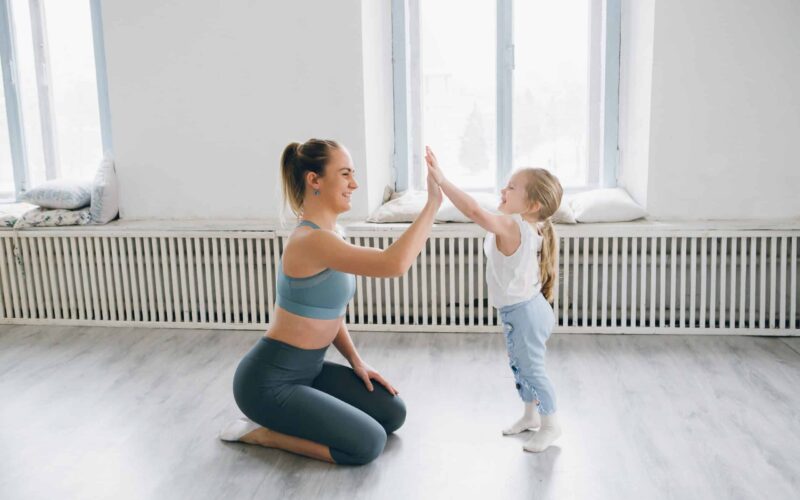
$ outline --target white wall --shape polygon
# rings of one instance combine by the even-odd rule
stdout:
[[[115,154],[121,185],[122,218],[274,218],[279,213],[278,158],[286,143],[315,136],[336,138],[349,147],[356,165],[361,188],[355,195],[350,218],[363,218],[378,205],[385,185],[391,182],[392,136],[390,2],[367,0],[257,2],[250,0],[102,0]],[[800,25],[800,2],[731,0],[722,9],[716,0],[623,0],[620,97],[620,181],[654,218],[705,219],[800,217],[800,167],[800,38],[795,27]]]
[[[365,123],[366,164],[357,173],[357,179],[364,179],[362,172],[368,171],[365,182],[361,183],[362,188],[366,186],[368,193],[368,206],[370,212],[382,204],[385,185],[394,185],[394,175],[392,167],[394,146],[393,98],[391,16],[391,1],[362,0],[362,27],[363,33],[362,46],[364,71],[363,75]]]
[[[278,159],[286,143],[311,137],[333,138],[345,144],[352,154],[362,187],[355,193],[350,217],[364,217],[378,203],[389,168],[380,162],[392,154],[384,152],[393,132],[382,124],[386,113],[391,124],[391,102],[384,108],[374,102],[386,98],[385,80],[391,81],[391,59],[378,43],[366,54],[368,75],[361,54],[381,29],[390,30],[390,24],[380,7],[365,7],[370,0],[297,0],[290,2],[258,2],[250,0],[104,0],[102,4],[115,156],[121,187],[121,218],[275,218],[279,213]],[[387,173],[378,173],[373,181],[367,174],[367,160]],[[365,14],[378,16],[378,20],[362,19],[362,6]],[[377,82],[377,89],[364,89],[370,82]],[[391,38],[388,30],[386,45],[390,48]]]
[[[622,181],[632,184],[635,196],[641,196],[641,177],[646,176],[646,205],[651,217],[663,219],[754,219],[800,217],[800,148],[800,37],[796,28],[800,25],[800,2],[789,0],[754,2],[750,0],[656,0],[652,49],[652,75],[649,117],[649,145],[647,139],[647,75],[647,36],[635,31],[647,27],[643,24],[629,29],[622,43],[641,45],[623,49],[623,66],[628,58],[627,71],[622,73],[621,100],[637,108],[621,112],[621,143],[630,149],[621,156]],[[648,24],[647,7],[633,0],[623,3],[623,18]],[[643,160],[648,148],[646,171]]]
[[[620,63],[619,136],[619,159],[618,184],[626,189],[640,205],[647,206],[648,173],[650,147],[650,134],[652,77],[653,35],[655,0],[622,0]]]

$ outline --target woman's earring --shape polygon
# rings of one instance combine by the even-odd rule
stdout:
[[[318,196],[320,194],[319,190],[316,190],[316,188],[313,192],[314,196]]]

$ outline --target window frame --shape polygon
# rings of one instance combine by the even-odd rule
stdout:
[[[27,151],[19,89],[16,84],[19,80],[16,59],[16,46],[10,0],[0,0],[0,63],[2,67],[3,84],[14,178],[14,192],[0,192],[0,202],[11,202],[19,200],[20,196],[29,188],[30,176],[27,159]],[[44,9],[40,0],[27,0],[31,13],[31,27],[34,40],[34,50],[40,119],[41,118],[46,178],[50,180],[57,177],[60,172],[58,161],[55,123],[53,119],[52,97],[49,83],[48,44],[44,18]],[[90,0],[90,7],[98,100],[100,119],[101,141],[104,155],[110,156],[113,150],[112,143],[110,111],[102,20],[101,0]]]
[[[588,182],[583,186],[567,188],[568,192],[594,188],[616,186],[619,154],[618,145],[621,0],[588,0],[590,7],[589,37],[590,41],[589,79]],[[393,171],[396,191],[411,189],[423,189],[422,164],[422,119],[420,71],[419,0],[392,0],[392,29],[394,100],[394,140]],[[495,185],[482,191],[498,191],[511,173],[513,158],[513,89],[514,67],[513,0],[497,0],[497,55],[496,60],[497,82],[497,165]]]
[[[16,197],[27,189],[28,182],[27,157],[21,111],[21,104],[17,84],[19,80],[14,56],[16,40],[13,25],[11,21],[9,0],[0,0],[0,61],[2,65],[3,85],[12,163],[13,168],[15,193],[0,192],[0,199],[9,199],[12,194]]]

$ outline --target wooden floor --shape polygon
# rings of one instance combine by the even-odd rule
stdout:
[[[523,437],[501,437],[500,428],[514,420],[520,411],[500,334],[355,333],[360,353],[398,387],[410,410],[405,426],[391,438],[381,458],[365,467],[333,466],[269,449],[217,441],[217,432],[225,422],[240,415],[231,396],[231,379],[238,360],[260,336],[259,332],[0,326],[0,499],[46,498],[181,499],[229,498],[361,498],[368,499],[511,498],[609,498],[788,499],[800,496],[800,338],[556,335],[550,342],[549,369],[559,394],[564,435],[557,446],[539,455],[522,452]],[[341,360],[331,349],[329,358]]]

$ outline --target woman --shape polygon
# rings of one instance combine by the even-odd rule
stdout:
[[[347,150],[334,141],[311,139],[306,142],[289,144],[282,153],[281,170],[284,197],[300,222],[288,239],[277,275],[277,294],[274,320],[270,329],[241,361],[234,376],[234,396],[238,406],[247,417],[231,424],[222,431],[219,438],[286,450],[304,456],[339,464],[365,464],[375,459],[383,449],[388,435],[404,424],[406,409],[396,389],[360,357],[354,346],[344,321],[346,306],[355,291],[355,275],[378,277],[398,277],[407,271],[425,243],[442,199],[438,185],[428,177],[428,201],[414,223],[386,250],[354,246],[343,240],[335,231],[337,217],[350,209],[352,192],[358,187],[351,158]],[[324,361],[325,352],[332,343],[350,363],[352,368]]]

